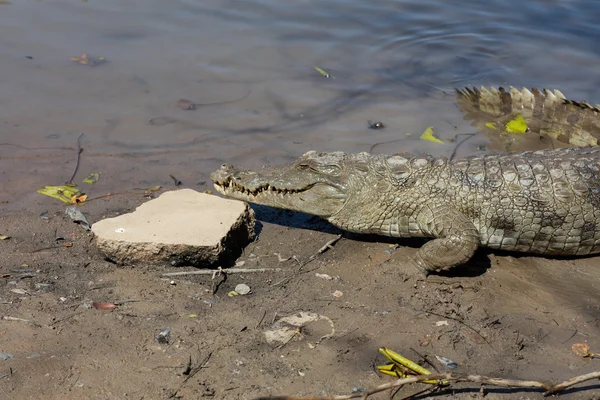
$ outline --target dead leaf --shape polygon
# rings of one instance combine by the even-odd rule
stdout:
[[[577,355],[581,357],[590,357],[594,356],[594,353],[592,353],[591,354],[589,345],[585,343],[576,343],[571,346],[573,352]]]
[[[116,307],[116,305],[112,303],[97,302],[93,302],[92,305],[95,309],[107,311],[111,311],[115,309]]]
[[[0,235],[0,240],[5,240],[10,239],[10,236],[4,235]]]
[[[80,194],[78,195],[72,196],[71,201],[73,204],[77,204],[85,202],[87,198],[87,195],[85,194]]]

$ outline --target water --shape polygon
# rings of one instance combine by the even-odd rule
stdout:
[[[92,172],[103,172],[99,183],[85,190],[92,195],[158,185],[170,186],[172,174],[189,187],[202,190],[210,187],[208,173],[224,161],[251,167],[288,161],[311,149],[389,153],[405,151],[450,155],[454,144],[438,145],[417,139],[427,126],[434,126],[442,138],[474,130],[454,105],[453,87],[491,85],[558,88],[572,99],[600,102],[600,25],[600,3],[585,1],[440,1],[342,1],[178,0],[28,1],[12,0],[12,4],[0,4],[0,200],[4,209],[27,207],[53,201],[35,193],[39,187],[67,182],[75,169],[78,137],[83,132],[81,160],[76,183]],[[107,62],[91,68],[69,60],[84,52],[106,58]],[[184,111],[175,106],[181,97],[201,103],[224,103],[219,105],[199,105],[196,111]],[[460,155],[474,154],[484,137],[462,145]],[[367,120],[384,122],[385,130],[367,129]],[[332,77],[324,78],[314,67],[324,68]]]

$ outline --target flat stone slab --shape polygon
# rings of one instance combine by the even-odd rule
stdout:
[[[243,249],[253,239],[255,220],[253,210],[244,202],[226,199],[188,189],[164,192],[157,198],[142,204],[134,212],[102,220],[93,224],[92,228],[97,246],[105,256],[119,264],[136,264],[143,263],[197,266],[209,266],[228,262],[238,257]]]

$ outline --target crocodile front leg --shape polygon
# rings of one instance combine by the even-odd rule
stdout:
[[[431,206],[425,204],[417,216],[417,223],[420,230],[426,235],[434,238],[421,247],[415,256],[418,266],[427,274],[434,272],[439,272],[467,262],[473,255],[480,243],[479,233],[472,221],[453,207],[445,204]]]

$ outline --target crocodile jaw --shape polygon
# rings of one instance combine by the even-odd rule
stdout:
[[[343,185],[339,185],[327,179],[321,179],[317,176],[304,171],[300,174],[284,175],[282,169],[267,170],[263,172],[239,171],[233,167],[225,164],[211,174],[215,189],[221,194],[228,197],[257,204],[302,212],[327,218],[338,212],[343,206],[346,200],[346,196]]]

